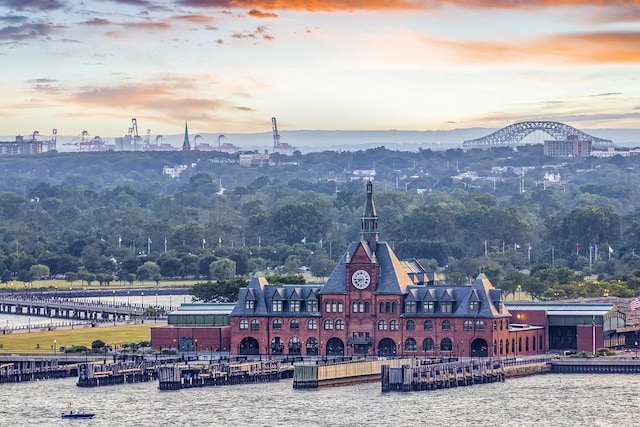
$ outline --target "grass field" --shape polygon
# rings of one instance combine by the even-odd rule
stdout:
[[[30,289],[58,290],[89,289],[93,290],[102,289],[118,289],[170,287],[189,287],[205,280],[187,280],[165,281],[160,281],[158,285],[153,281],[143,281],[145,282],[135,281],[132,286],[127,282],[112,281],[109,285],[100,286],[98,282],[92,282],[90,285],[85,282],[77,281],[73,282],[69,282],[65,280],[36,280],[30,283],[13,280],[0,285],[0,289],[17,291],[21,290]]]
[[[43,332],[17,333],[5,335],[0,335],[0,353],[41,354],[53,354],[54,339],[58,350],[60,346],[68,347],[84,345],[90,349],[92,341],[99,340],[110,346],[133,342],[150,341],[151,337],[150,327],[166,325],[166,322],[146,322],[142,324],[117,326],[83,327],[72,329],[63,329]]]

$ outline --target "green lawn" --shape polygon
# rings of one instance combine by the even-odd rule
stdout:
[[[151,337],[150,328],[156,326],[165,326],[166,322],[146,322],[142,324],[115,326],[86,327],[82,325],[74,329],[64,329],[42,332],[20,333],[14,333],[6,335],[0,335],[1,353],[51,354],[53,351],[54,339],[57,347],[85,346],[91,349],[91,343],[96,340],[100,340],[109,345],[117,345],[134,342],[150,341]]]
[[[202,280],[192,280],[160,281],[158,285],[153,281],[144,281],[146,282],[135,281],[132,286],[127,282],[112,281],[109,285],[100,286],[98,282],[92,282],[90,285],[85,282],[77,281],[73,282],[69,282],[65,280],[37,280],[29,283],[13,280],[0,285],[0,289],[10,290],[41,289],[58,290],[89,289],[93,290],[102,289],[118,289],[145,288],[168,287],[190,287]]]

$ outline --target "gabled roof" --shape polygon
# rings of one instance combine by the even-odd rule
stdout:
[[[377,244],[376,252],[380,274],[378,278],[378,285],[374,293],[392,295],[407,294],[409,286],[413,286],[413,282],[404,269],[401,263],[387,242],[382,241]]]

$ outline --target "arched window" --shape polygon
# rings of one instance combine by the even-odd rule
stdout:
[[[412,320],[408,320],[406,323],[406,329],[407,331],[411,331],[415,330],[415,322]]]
[[[308,322],[308,329],[311,330],[316,330],[317,328],[317,320],[315,319],[310,319]]]
[[[282,323],[280,319],[274,319],[272,323],[272,329],[277,330],[282,328]]]
[[[343,312],[343,304],[342,302],[338,302],[337,307],[337,311],[339,312]]]
[[[445,338],[441,340],[440,347],[440,351],[452,351],[453,348],[451,339],[447,338]]]
[[[515,340],[513,337],[511,340],[512,353],[513,351],[515,354],[516,349],[515,344]]]
[[[332,302],[328,301],[325,304],[325,312],[327,312],[327,313],[331,311],[331,303]]]
[[[390,302],[386,302],[386,311],[387,313],[391,312],[391,306]]]
[[[500,340],[500,349],[499,351],[500,355],[503,355],[503,340]]]
[[[299,320],[297,319],[292,319],[290,322],[290,328],[291,330],[295,330],[299,329]]]
[[[522,352],[522,339],[520,336],[518,339],[518,352]]]
[[[387,324],[386,320],[380,320],[378,323],[378,330],[387,330]]]
[[[447,331],[451,330],[451,324],[449,320],[443,320],[442,325],[442,329],[443,331]]]
[[[416,351],[416,343],[415,339],[411,338],[407,338],[404,345],[404,350],[407,351]]]
[[[335,323],[335,329],[338,330],[344,330],[344,321],[340,319],[337,319]]]
[[[396,302],[392,302],[391,307],[392,305],[391,311],[392,313],[396,313],[397,309],[397,304]]]
[[[367,300],[367,302],[365,302],[364,311],[365,313],[369,313],[370,311],[370,304]]]
[[[497,353],[497,340],[494,340],[493,345],[493,354],[496,355]]]
[[[363,313],[364,311],[365,313],[364,304],[363,302],[359,302],[359,312]]]
[[[485,328],[485,324],[483,320],[476,320],[475,325],[475,329],[478,330],[484,330]]]
[[[399,328],[397,320],[391,320],[389,323],[389,329],[392,330],[398,330]]]
[[[534,351],[536,351],[536,338],[534,335],[532,338],[532,346]]]
[[[428,319],[424,321],[424,329],[425,331],[429,331],[433,330],[433,324],[432,320]]]
[[[327,330],[332,330],[333,328],[333,321],[329,319],[326,319],[324,322],[324,329]]]
[[[384,313],[385,304],[384,302],[380,302],[379,312],[382,313]]]
[[[248,320],[244,319],[241,319],[239,323],[239,329],[244,330],[248,329]]]
[[[499,329],[502,330],[503,330],[503,322],[504,321],[500,320],[499,325]]]
[[[336,312],[338,311],[337,306],[337,302],[332,302],[331,306],[331,310],[332,312]]]
[[[300,355],[301,353],[301,344],[298,337],[293,337],[289,340],[288,347],[288,353],[291,355]]]
[[[506,353],[508,356],[509,352],[510,346],[509,343],[509,342],[507,339],[506,344]]]
[[[497,321],[494,320],[493,323],[493,329],[494,331],[497,330]]]
[[[358,311],[358,303],[359,302],[356,301],[352,302],[352,311],[353,313],[357,313]]]
[[[422,350],[425,351],[433,351],[435,346],[434,341],[432,338],[427,338],[423,340],[422,346]]]
[[[529,350],[529,337],[525,337],[525,351],[528,352]]]
[[[257,319],[253,319],[252,321],[251,319],[251,330],[259,330],[259,321]]]
[[[473,322],[470,320],[465,320],[463,324],[463,330],[466,331],[471,331],[473,328]]]

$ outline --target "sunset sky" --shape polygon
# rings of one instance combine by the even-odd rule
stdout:
[[[442,130],[477,126],[499,128],[521,120],[540,119],[560,121],[579,128],[640,128],[640,1],[577,0],[181,0],[0,0],[0,135],[25,135],[37,130],[45,136],[55,127],[60,135],[80,135],[82,131],[106,137],[124,136],[136,116],[140,133],[180,134],[187,119],[193,132],[246,133],[271,131],[271,116],[277,117],[280,130]]]

